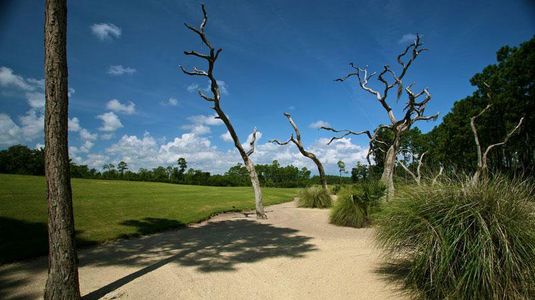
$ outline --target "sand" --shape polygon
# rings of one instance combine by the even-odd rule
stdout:
[[[117,241],[80,251],[80,290],[85,299],[318,299],[405,299],[399,289],[378,272],[381,265],[380,251],[373,244],[373,229],[359,229],[339,227],[328,224],[328,210],[296,208],[293,202],[267,207],[269,219],[257,221],[253,216],[246,217],[238,213],[224,214],[185,229],[175,230],[143,237]],[[46,278],[47,259],[43,257],[30,261],[0,266],[0,299],[41,299]],[[139,222],[139,229],[143,230],[143,222]]]

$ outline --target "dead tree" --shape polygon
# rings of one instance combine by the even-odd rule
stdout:
[[[420,185],[422,176],[421,175],[421,168],[423,164],[423,159],[425,155],[428,152],[425,152],[421,154],[418,161],[418,165],[417,167],[416,174],[409,169],[403,162],[404,161],[399,161],[400,164],[406,172],[410,174],[418,185]]]
[[[289,139],[285,142],[281,142],[275,139],[270,141],[271,142],[280,145],[286,145],[290,143],[290,142],[294,143],[302,155],[312,160],[316,164],[318,171],[322,187],[327,193],[328,189],[324,169],[322,164],[315,154],[306,150],[305,149],[303,144],[301,140],[301,135],[299,130],[296,124],[289,113],[284,113],[294,130],[295,134],[295,139],[293,134],[291,134]]]
[[[45,12],[45,67],[45,162],[45,172],[47,184],[49,261],[48,276],[46,283],[44,295],[44,299],[80,299],[78,267],[75,239],[75,233],[69,165],[68,144],[68,78],[66,44],[67,18],[67,7],[66,0],[47,0]]]
[[[525,117],[521,118],[516,126],[508,133],[503,141],[493,144],[489,145],[483,153],[482,149],[478,135],[477,129],[475,123],[476,119],[479,117],[492,107],[492,104],[488,104],[481,112],[474,116],[470,120],[470,125],[473,133],[477,151],[477,168],[472,178],[472,183],[476,183],[480,181],[481,178],[487,178],[488,174],[488,155],[491,150],[495,147],[505,145],[510,138],[521,126]],[[490,95],[488,94],[488,95],[490,99]]]
[[[207,71],[194,67],[190,72],[181,66],[179,67],[186,75],[205,77],[209,79],[210,83],[210,89],[211,95],[207,95],[201,90],[198,91],[199,96],[208,102],[212,104],[212,109],[216,112],[217,116],[225,125],[233,141],[235,146],[243,160],[246,167],[249,173],[255,197],[256,212],[257,218],[267,219],[264,209],[262,199],[262,193],[254,164],[250,157],[254,151],[254,144],[256,140],[256,127],[253,132],[249,150],[245,151],[237,135],[235,130],[226,114],[223,111],[220,105],[221,94],[219,85],[214,75],[214,70],[215,64],[222,50],[221,48],[216,50],[211,44],[206,36],[205,31],[208,19],[204,4],[202,7],[203,19],[198,29],[190,25],[184,24],[187,28],[197,34],[200,38],[202,42],[208,49],[209,53],[205,54],[195,51],[183,51],[186,56],[194,56],[205,60],[208,64]]]
[[[409,68],[420,53],[428,49],[422,48],[422,44],[419,34],[416,39],[411,45],[407,46],[401,54],[397,56],[397,61],[401,67],[401,71],[398,76],[389,65],[385,65],[379,74],[378,79],[384,87],[383,91],[375,90],[368,85],[369,80],[377,73],[369,74],[367,67],[361,68],[356,66],[352,63],[349,65],[355,70],[342,78],[336,79],[336,81],[344,81],[349,78],[356,77],[359,85],[363,90],[375,96],[377,100],[387,113],[390,123],[387,127],[393,134],[393,140],[385,155],[383,174],[381,180],[387,187],[389,199],[394,195],[394,187],[393,178],[395,167],[396,157],[399,150],[401,137],[403,133],[410,129],[415,122],[422,120],[436,120],[438,114],[430,116],[425,115],[425,109],[428,103],[431,99],[431,95],[426,87],[421,91],[416,93],[412,91],[413,84],[403,88],[403,80]],[[397,89],[397,96],[399,99],[404,89],[408,97],[403,116],[401,119],[396,118],[392,108],[387,101],[390,91],[395,88]],[[388,80],[386,76],[392,77]]]
[[[435,177],[433,178],[432,183],[431,185],[434,186],[437,182],[438,178],[442,175],[444,168],[443,166],[440,166],[439,171]]]

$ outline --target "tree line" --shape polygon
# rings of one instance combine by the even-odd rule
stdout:
[[[156,167],[151,169],[141,168],[136,171],[130,169],[128,163],[121,161],[116,164],[110,163],[106,164],[99,170],[70,161],[70,173],[73,178],[118,180],[160,182],[180,184],[215,186],[251,186],[248,170],[241,162],[231,167],[223,174],[214,174],[198,169],[188,168],[188,164],[185,158],[179,158],[174,165]],[[269,164],[262,164],[254,165],[261,185],[268,187],[304,187],[320,183],[320,176],[312,176],[310,171],[306,167],[298,168],[292,165],[282,166],[276,160]],[[0,151],[0,173],[44,176],[44,149],[31,149],[23,145],[16,145]],[[353,180],[359,180],[358,177],[347,177],[343,172],[344,176],[327,175],[327,179],[332,183],[349,183]],[[360,164],[360,168],[368,167]]]

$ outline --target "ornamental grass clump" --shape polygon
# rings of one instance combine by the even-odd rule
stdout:
[[[499,177],[474,184],[466,183],[452,183],[429,186],[414,187],[398,194],[384,209],[378,218],[377,240],[392,260],[389,269],[398,271],[396,278],[404,280],[404,286],[416,296],[431,299],[535,299],[535,216],[534,185],[525,182],[513,181]]]
[[[299,194],[298,207],[311,208],[327,208],[332,206],[332,201],[331,197],[327,191],[320,187],[314,186],[307,188],[303,189]]]
[[[331,210],[330,219],[330,223],[340,226],[344,226],[360,228],[367,226],[371,222],[370,217],[371,210],[377,207],[382,196],[384,196],[385,190],[385,186],[375,180],[352,186],[343,188],[338,195],[338,199]]]

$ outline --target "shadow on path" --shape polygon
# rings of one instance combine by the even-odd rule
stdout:
[[[302,257],[308,252],[316,250],[315,246],[309,242],[310,237],[299,235],[297,230],[278,227],[250,220],[240,219],[210,223],[201,227],[164,233],[131,240],[123,240],[106,247],[99,247],[80,255],[81,266],[93,265],[97,266],[116,265],[140,266],[141,269],[106,285],[86,295],[83,299],[97,299],[144,275],[170,263],[196,268],[199,272],[226,272],[236,270],[236,264],[243,263],[253,263],[260,260],[273,257],[288,257],[297,258]],[[127,221],[123,224],[137,227],[137,231],[141,234],[163,222],[175,222],[171,220],[148,218],[141,221]],[[160,258],[155,261],[154,257]]]

